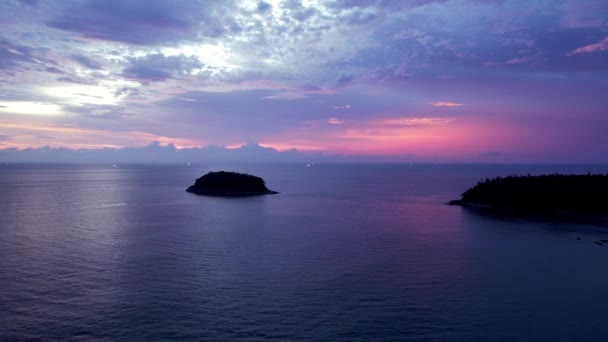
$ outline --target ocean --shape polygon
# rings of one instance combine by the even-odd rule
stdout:
[[[608,247],[594,243],[608,237],[608,227],[595,223],[560,222],[495,215],[444,204],[484,178],[510,174],[577,173],[608,173],[608,165],[339,164],[145,165],[65,165],[1,164],[0,169],[0,341],[513,341],[607,341],[608,335]],[[219,198],[199,196],[184,191],[197,177],[215,170],[230,170],[260,175],[277,195],[243,198]]]

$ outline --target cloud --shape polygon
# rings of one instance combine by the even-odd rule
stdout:
[[[355,9],[359,9],[374,8],[388,10],[401,10],[409,8],[413,8],[426,5],[444,2],[448,0],[410,0],[406,1],[398,0],[335,0],[328,2],[328,6],[334,8],[346,10]]]
[[[123,75],[128,78],[137,80],[142,81],[162,81],[170,78],[172,74],[170,72],[160,69],[145,65],[137,65],[135,66],[131,66],[123,70]]]
[[[22,45],[18,45],[6,40],[0,40],[0,69],[12,69],[24,62],[34,62],[34,57],[33,55],[34,49]]]
[[[41,146],[44,144],[50,144],[53,146],[65,146],[66,142],[71,143],[72,147],[76,147],[80,148],[85,147],[98,148],[140,145],[154,141],[159,141],[163,143],[174,143],[179,146],[184,147],[196,146],[195,142],[187,139],[171,137],[133,130],[108,130],[96,128],[87,128],[56,124],[50,124],[42,122],[20,121],[16,121],[8,122],[0,121],[0,128],[4,131],[11,131],[16,135],[37,137],[40,139],[30,139],[28,144],[19,144],[18,147],[31,146]],[[111,140],[106,139],[109,136],[113,136]]]
[[[373,22],[380,17],[376,11],[362,10],[357,8],[346,15],[344,19],[348,24],[353,25],[364,25],[369,24]]]
[[[310,19],[319,13],[317,9],[313,7],[309,7],[305,8],[303,7],[298,8],[300,9],[294,10],[292,12],[292,17],[296,20],[300,22],[304,22]]]
[[[343,124],[346,121],[336,118],[330,118],[326,121],[329,123],[335,125]]]
[[[178,97],[178,99],[183,101],[190,102],[206,102],[206,100],[202,99],[197,99],[185,97]]]
[[[263,13],[272,10],[272,5],[264,1],[260,1],[259,3],[258,1],[256,8],[258,12]]]
[[[90,118],[95,119],[112,120],[116,120],[120,119],[134,115],[125,112],[125,108],[113,105],[93,104],[78,104],[80,105],[63,106],[63,110],[70,113],[76,114],[82,117]]]
[[[392,35],[391,38],[395,40],[406,40],[415,39],[420,37],[423,36],[423,33],[413,28],[406,28],[408,29],[403,29],[400,31]]]
[[[596,43],[591,44],[578,48],[567,54],[567,56],[570,56],[578,54],[582,54],[599,52],[608,51],[608,37],[606,37]]]
[[[537,59],[540,55],[540,53],[530,56],[525,56],[515,57],[510,59],[505,62],[505,64],[518,64],[531,62],[537,60]]]
[[[351,105],[349,104],[345,105],[339,106],[332,106],[333,109],[350,109],[351,107]]]
[[[598,29],[605,28],[607,23],[607,18],[605,14],[608,12],[608,3],[602,0],[564,0],[563,3],[558,7],[563,11],[563,16],[561,21],[563,26],[570,29],[576,29],[587,28]]]
[[[461,103],[450,102],[446,102],[440,101],[441,102],[437,102],[431,103],[431,104],[436,107],[459,107],[465,105]]]
[[[315,86],[297,86],[293,87],[285,86],[279,86],[280,90],[273,94],[268,96],[264,97],[265,99],[278,100],[299,100],[307,98],[314,95],[332,95],[336,93],[336,90],[332,89],[328,89]]]
[[[10,114],[33,115],[60,115],[64,114],[60,106],[56,104],[52,103],[39,102],[25,101],[2,101],[0,104],[0,113],[4,112]]]
[[[76,77],[69,77],[65,76],[67,77],[58,77],[56,80],[59,82],[87,85],[94,85],[98,83],[94,80],[88,78],[80,77],[74,76]]]
[[[47,72],[55,74],[65,74],[65,72],[58,68],[54,67],[46,67],[45,70]]]
[[[39,0],[19,0],[21,3],[26,5],[34,7],[38,5],[39,4]]]
[[[144,82],[151,81],[162,81],[171,78],[191,74],[193,70],[200,68],[204,65],[195,57],[188,57],[183,55],[171,56],[166,56],[163,54],[158,53],[136,58],[130,58],[128,66],[123,71],[123,76],[132,79]]]
[[[231,1],[212,2],[149,0],[145,1],[133,0],[90,0],[78,2],[60,2],[60,13],[46,23],[51,27],[70,32],[84,38],[140,45],[153,45],[165,43],[175,43],[179,41],[195,39],[197,33],[210,37],[217,37],[224,33],[224,25],[221,19],[226,17],[225,9],[231,6]]]
[[[422,117],[409,117],[405,118],[393,118],[381,120],[375,123],[382,126],[417,126],[436,125],[448,123],[455,120],[451,118],[444,118]]]
[[[349,85],[354,81],[355,77],[354,75],[347,72],[340,72],[337,77],[336,79],[335,86],[339,88],[341,87],[345,87]]]
[[[550,117],[559,123],[576,112],[577,120],[586,125],[580,136],[598,127],[606,129],[604,93],[608,61],[605,57],[606,18],[605,1],[558,1],[566,7],[542,1],[533,2],[489,0],[454,1],[352,0],[305,1],[251,0],[246,1],[158,0],[44,0],[34,8],[14,0],[0,4],[0,100],[22,102],[17,107],[29,113],[39,104],[56,104],[65,115],[50,117],[20,115],[35,124],[42,120],[98,129],[101,133],[69,139],[73,132],[53,133],[55,141],[74,146],[101,144],[125,145],[125,137],[111,133],[125,127],[150,134],[222,145],[251,140],[288,146],[291,142],[275,138],[304,131],[294,146],[322,146],[319,137],[322,130],[337,135],[354,128],[365,138],[381,140],[388,150],[393,139],[403,139],[399,148],[411,148],[406,142],[429,139],[431,133],[452,140],[451,125],[441,125],[437,113],[458,112],[473,103],[454,126],[465,120],[503,119],[525,124],[534,119]],[[343,134],[334,146],[336,150],[371,150],[370,143],[357,145],[356,134]],[[468,141],[471,157],[478,159],[479,146],[504,148],[521,153],[507,143],[479,144],[463,134],[457,137]],[[33,144],[40,138],[2,132],[13,137],[10,143]],[[594,146],[606,146],[603,135],[591,134]],[[540,135],[548,136],[546,125],[538,125]],[[3,110],[2,118],[16,118]],[[484,67],[484,61],[491,61],[495,67]]]
[[[69,57],[81,65],[87,68],[95,70],[99,70],[102,69],[102,65],[98,62],[90,58],[83,55],[78,55],[74,54]]]

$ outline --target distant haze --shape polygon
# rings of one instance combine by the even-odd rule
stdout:
[[[255,162],[297,162],[306,163],[311,165],[317,162],[405,162],[421,161],[421,159],[414,156],[405,155],[381,156],[367,156],[331,155],[318,152],[300,152],[295,149],[284,151],[278,151],[274,148],[264,147],[254,143],[250,143],[237,147],[229,148],[218,146],[211,146],[200,148],[185,148],[179,149],[171,144],[163,146],[157,141],[149,145],[141,147],[89,149],[52,148],[48,147],[21,149],[10,149],[0,150],[0,163],[18,162],[69,163],[186,163],[217,162],[244,163]]]
[[[13,148],[0,150],[0,163],[160,163],[242,163],[261,162],[265,163],[282,162],[295,162],[313,165],[318,162],[340,162],[421,163],[461,162],[488,163],[589,163],[583,159],[540,159],[527,156],[505,155],[498,152],[488,152],[468,159],[452,158],[444,156],[427,157],[413,154],[391,155],[363,155],[335,154],[324,152],[299,151],[295,149],[280,151],[270,147],[265,147],[255,143],[250,143],[235,147],[211,146],[196,148],[177,148],[172,144],[162,145],[158,142],[154,142],[148,145],[140,147],[80,149],[48,147],[19,149]]]

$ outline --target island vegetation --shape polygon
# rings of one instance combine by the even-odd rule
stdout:
[[[499,177],[491,179],[485,179],[463,193],[460,200],[452,201],[448,204],[476,207],[502,209],[507,209],[525,213],[562,213],[585,214],[599,214],[604,215],[608,214],[608,174],[567,175],[559,174],[528,176],[517,176]]]
[[[210,172],[197,179],[194,184],[186,189],[186,191],[200,195],[219,196],[246,196],[270,194],[277,194],[278,192],[272,191],[267,188],[263,179],[259,177],[243,173],[220,171],[218,172]]]

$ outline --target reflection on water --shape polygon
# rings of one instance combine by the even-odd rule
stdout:
[[[510,341],[514,340],[603,341],[608,332],[608,320],[604,314],[608,292],[608,248],[591,243],[608,236],[608,232],[600,225],[564,223],[491,216],[443,204],[482,178],[515,173],[584,172],[608,172],[608,167],[597,166],[455,165],[293,165],[189,166],[70,166],[2,165],[0,171],[0,306],[4,311],[0,319],[1,340],[53,339],[166,340],[331,340]],[[231,199],[195,196],[183,190],[204,172],[221,169],[234,170],[259,175],[281,195]]]

